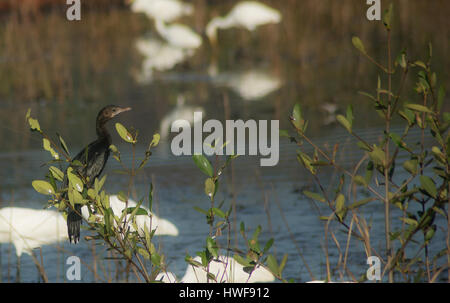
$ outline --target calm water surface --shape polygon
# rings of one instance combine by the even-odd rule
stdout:
[[[358,1],[307,1],[272,2],[283,14],[282,24],[265,26],[252,33],[238,29],[219,32],[219,47],[211,47],[204,36],[202,46],[194,52],[171,52],[156,32],[152,22],[125,9],[87,12],[80,23],[68,23],[57,10],[25,20],[7,15],[1,20],[0,79],[0,120],[0,206],[11,205],[42,209],[46,198],[33,191],[31,180],[43,178],[47,168],[41,166],[50,159],[48,153],[42,151],[39,136],[29,131],[24,118],[28,107],[48,134],[61,133],[73,154],[95,138],[94,122],[98,109],[107,104],[130,106],[134,109],[117,120],[139,130],[138,154],[143,152],[154,132],[164,133],[177,113],[203,109],[205,119],[278,119],[282,129],[289,129],[288,117],[294,103],[301,103],[310,122],[309,133],[320,146],[331,147],[336,143],[340,144],[339,159],[349,168],[362,157],[354,143],[321,106],[336,103],[339,112],[344,112],[348,104],[354,104],[357,132],[369,142],[376,143],[382,134],[378,117],[369,112],[370,103],[356,92],[374,90],[378,71],[356,53],[351,44],[351,37],[358,34],[376,58],[383,58],[385,36],[381,25],[365,20],[365,6]],[[259,157],[239,157],[225,174],[217,201],[225,200],[224,210],[235,200],[237,225],[244,220],[251,234],[258,224],[262,226],[261,243],[273,237],[275,241],[273,251],[279,260],[287,252],[288,262],[283,276],[300,282],[312,279],[299,254],[300,250],[316,279],[325,278],[324,227],[318,216],[330,214],[328,209],[309,200],[301,194],[302,189],[317,190],[314,181],[296,160],[296,146],[280,137],[280,162],[276,167],[260,168]],[[186,268],[185,253],[194,254],[202,249],[209,229],[204,216],[194,210],[194,206],[207,208],[209,204],[203,190],[204,178],[189,157],[174,157],[170,151],[170,133],[156,149],[147,167],[135,180],[133,194],[135,199],[147,196],[150,181],[155,183],[157,213],[175,224],[180,231],[179,237],[158,237],[170,269],[181,278]],[[425,58],[427,43],[432,40],[438,77],[449,87],[448,73],[448,18],[438,4],[425,8],[421,1],[400,2],[393,43],[395,53],[406,46],[414,57]],[[82,281],[96,281],[90,269],[96,268],[102,279],[114,274],[114,263],[101,260],[107,254],[102,246],[95,246],[95,260],[92,244],[83,240],[78,246],[63,244],[43,247],[44,265],[50,281],[65,281],[65,257],[76,254],[83,260]],[[230,9],[235,0],[225,4],[215,1],[209,6],[201,1],[194,1],[195,15],[179,20],[200,33],[209,19]],[[361,211],[372,224],[372,246],[381,252],[384,246],[384,227],[383,204],[374,202]],[[350,244],[348,266],[357,278],[367,271],[366,258],[362,245],[354,240]],[[13,246],[1,244],[1,281],[15,280],[15,259]],[[109,175],[106,188],[110,194],[127,189],[129,179],[113,172],[121,167],[111,158],[104,172]],[[22,281],[37,281],[37,271],[30,257],[25,254],[22,258]],[[330,169],[319,176],[331,194],[340,175]],[[131,160],[130,151],[114,133],[113,137],[128,164]],[[329,254],[332,266],[336,266],[339,254],[331,240]],[[345,245],[346,234],[338,232],[335,236]],[[438,229],[436,238],[445,242],[445,234]],[[410,140],[415,143],[421,135],[414,131]],[[400,214],[393,210],[394,229]],[[368,195],[362,191],[357,193],[358,198]],[[242,249],[243,240],[237,242]]]

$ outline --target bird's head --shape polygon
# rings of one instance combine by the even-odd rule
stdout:
[[[104,123],[118,115],[124,112],[132,110],[131,109],[131,107],[123,107],[112,105],[108,105],[101,109],[99,113],[98,114],[97,121],[100,121]]]

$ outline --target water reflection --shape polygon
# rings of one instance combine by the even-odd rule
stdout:
[[[225,86],[231,88],[236,93],[245,101],[254,101],[259,100],[267,96],[281,88],[282,82],[280,78],[262,69],[253,69],[242,71],[224,72],[218,73],[210,68],[209,73],[211,74],[213,83],[218,86]]]
[[[185,120],[191,125],[197,122],[194,118],[194,112],[201,112],[203,115],[205,111],[203,108],[199,106],[185,105],[185,97],[182,95],[178,95],[177,99],[177,103],[175,107],[163,117],[160,123],[160,129],[159,127],[160,134],[162,139],[167,139],[169,135],[169,132],[172,127],[176,129],[180,129],[181,127],[185,127],[183,123],[179,120]]]

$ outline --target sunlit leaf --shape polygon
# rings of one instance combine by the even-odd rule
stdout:
[[[55,159],[59,159],[59,154],[53,149],[49,140],[45,138],[43,138],[43,148],[51,153],[52,157]]]
[[[344,215],[345,211],[344,206],[345,208],[345,199],[344,195],[340,193],[337,197],[336,200],[335,204],[336,206],[335,210],[337,215],[342,222]]]
[[[342,115],[337,115],[336,118],[339,123],[350,133],[352,132],[352,127],[351,123],[347,120],[347,118]]]
[[[404,106],[407,108],[416,111],[421,112],[433,114],[433,111],[432,111],[428,108],[425,106],[418,104],[408,104]]]
[[[117,122],[115,125],[116,130],[120,137],[125,141],[129,143],[136,143],[135,139],[133,137],[129,131],[121,124]]]
[[[160,134],[156,133],[153,136],[153,138],[151,142],[149,147],[155,147],[159,144],[160,138]]]
[[[355,36],[353,37],[352,38],[352,43],[356,49],[357,49],[364,54],[366,54],[366,51],[362,42],[359,37]]]
[[[205,181],[205,192],[210,198],[211,200],[214,196],[215,190],[215,183],[212,178],[207,178]]]
[[[41,180],[36,180],[32,182],[32,184],[33,188],[38,192],[45,195],[50,195],[55,194],[53,187],[47,181]]]
[[[84,186],[82,181],[78,176],[77,177],[73,171],[72,167],[69,167],[67,170],[67,176],[72,187],[78,191],[78,192],[82,192]]]
[[[59,168],[52,166],[51,167],[50,165],[49,170],[55,179],[60,180],[58,181],[63,181],[64,175],[64,174]]]

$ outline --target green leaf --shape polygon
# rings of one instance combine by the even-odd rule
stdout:
[[[49,140],[45,138],[43,138],[43,148],[51,153],[52,157],[55,159],[59,159],[59,155],[51,146],[51,144]]]
[[[150,254],[142,247],[138,247],[137,250],[138,253],[146,259],[149,260],[150,258]]]
[[[129,143],[136,143],[136,141],[128,130],[121,124],[117,122],[115,125],[116,130],[120,137],[125,141]]]
[[[203,214],[208,215],[208,212],[205,210],[196,206],[192,207],[197,211]]]
[[[156,133],[153,136],[152,140],[149,147],[155,147],[159,144],[160,138],[160,134]]]
[[[364,177],[366,184],[370,184],[373,175],[374,165],[372,161],[369,161],[367,165],[365,175]]]
[[[359,175],[356,175],[353,179],[354,183],[356,183],[358,185],[363,186],[367,186],[367,182],[366,182],[365,178]]]
[[[358,49],[361,53],[366,54],[366,51],[362,42],[359,37],[355,36],[353,37],[352,38],[352,43],[356,49]]]
[[[225,218],[226,217],[224,212],[221,209],[217,208],[213,207],[215,208],[212,208],[213,213],[218,216],[222,218]]]
[[[397,146],[403,149],[408,150],[410,150],[409,149],[406,144],[398,134],[394,133],[390,133],[389,136],[394,142]]]
[[[150,183],[150,187],[148,199],[149,199],[149,209],[150,213],[152,211],[153,199],[153,192],[154,190],[153,185],[154,184]]]
[[[53,187],[47,181],[41,180],[36,180],[32,182],[32,184],[33,188],[38,192],[45,195],[51,195],[55,194]]]
[[[41,132],[40,126],[38,120],[31,118],[30,113],[31,113],[31,109],[28,109],[26,116],[26,120],[27,120],[30,126],[31,130],[35,130],[39,132]]]
[[[215,191],[215,183],[212,178],[207,178],[205,181],[205,192],[207,196],[211,199],[213,199]]]
[[[408,104],[404,106],[407,108],[415,111],[427,113],[434,114],[434,112],[430,110],[430,109],[425,106],[418,104]]]
[[[420,177],[421,188],[427,192],[431,197],[436,198],[437,194],[437,191],[436,186],[434,182],[430,177],[423,175]]]
[[[135,206],[137,207],[128,207],[126,211],[127,214],[130,214],[131,212],[132,216],[131,217],[139,215],[149,215],[149,214],[146,209]],[[134,211],[134,215],[133,213]]]
[[[339,193],[336,199],[336,210],[335,208],[336,214],[342,222],[345,212],[345,198],[343,194]]]
[[[303,120],[301,108],[299,104],[295,104],[295,105],[293,109],[292,116],[292,122],[297,129],[303,130],[303,128],[305,121]]]
[[[206,245],[208,250],[211,254],[212,255],[216,258],[218,257],[218,248],[216,243],[215,240],[210,237],[207,237],[206,241]]]
[[[350,122],[342,115],[337,115],[336,119],[337,119],[339,123],[340,122],[342,126],[344,126],[349,133],[352,133],[352,126]]]
[[[398,112],[400,116],[408,122],[409,126],[412,126],[414,124],[415,120],[415,113],[410,110],[406,108],[405,107],[404,111],[399,110]]]
[[[375,97],[368,93],[367,92],[359,91],[358,93],[369,98],[374,101],[378,101],[377,100]]]
[[[199,169],[208,176],[211,177],[213,176],[213,169],[211,164],[209,160],[203,155],[193,155],[192,157],[194,161],[194,162]]]
[[[69,188],[68,191],[68,197],[71,204],[73,206],[76,204],[85,204],[82,195],[76,190],[71,189],[73,188]]]
[[[244,237],[245,233],[245,224],[242,220],[240,224],[240,231],[241,235],[243,235]]]
[[[288,256],[287,252],[286,254],[284,254],[283,258],[278,268],[279,268],[279,271],[280,277],[285,267],[287,260]]]
[[[316,174],[316,170],[314,166],[312,165],[312,161],[310,157],[306,154],[298,150],[297,153],[297,160],[303,165],[314,175]]]
[[[391,24],[393,8],[393,4],[391,2],[389,6],[385,11],[384,15],[383,16],[383,23],[387,30],[389,31],[391,28]]]
[[[82,180],[77,176],[73,173],[73,168],[71,167],[70,166],[67,170],[67,176],[71,185],[75,189],[79,192],[82,192],[84,186]]]
[[[417,220],[410,218],[404,217],[400,217],[400,220],[404,222],[409,225],[411,225],[415,227],[419,224],[418,223]]]
[[[270,238],[266,243],[263,250],[263,253],[266,253],[272,246],[274,242],[274,239],[272,238]]]
[[[353,107],[350,103],[350,105],[348,105],[346,112],[346,118],[350,125],[350,128],[352,128],[354,118],[353,113]]]
[[[364,205],[372,201],[374,201],[374,199],[372,198],[367,198],[362,200],[361,200],[354,203],[348,206],[348,209],[352,209],[359,208],[359,207]]]
[[[418,66],[424,69],[425,70],[427,70],[427,67],[425,63],[419,60],[415,61],[413,64],[416,66]]]
[[[303,194],[306,196],[314,200],[321,202],[326,202],[325,198],[321,195],[317,193],[312,192],[305,190],[304,189]]]
[[[107,175],[104,175],[99,181],[98,178],[95,178],[94,183],[94,188],[97,194],[98,193],[99,193],[105,182],[107,177]]]
[[[63,181],[64,175],[64,174],[59,168],[52,166],[51,167],[50,165],[49,170],[55,179],[60,180],[58,181]]]
[[[61,147],[63,148],[65,152],[69,155],[69,151],[67,146],[65,142],[61,136],[57,133],[58,138],[60,142]]]
[[[416,160],[408,160],[403,163],[403,166],[405,169],[406,170],[413,175],[415,175],[417,174],[418,166],[418,161]]]
[[[371,151],[369,154],[370,158],[372,159],[375,164],[382,165],[384,168],[385,164],[385,154],[383,150],[377,146],[375,145],[373,145],[372,153]]]
[[[249,267],[252,266],[250,262],[246,259],[245,259],[241,256],[237,254],[234,254],[233,257],[233,259],[241,265],[245,267]]]
[[[276,259],[271,253],[267,258],[267,266],[272,273],[277,276],[281,275],[280,274],[280,272],[277,260]]]
[[[160,267],[161,265],[161,256],[157,253],[156,252],[152,254],[151,257],[152,264],[157,267]]]

